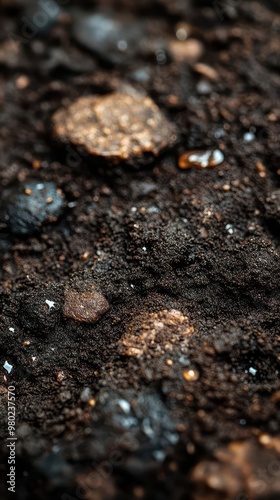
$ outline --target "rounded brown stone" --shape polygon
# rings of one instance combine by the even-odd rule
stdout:
[[[79,322],[91,323],[95,323],[99,320],[101,316],[107,312],[110,306],[107,300],[103,295],[98,292],[94,290],[86,292],[79,292],[71,290],[65,290],[64,316],[68,318],[72,319]]]
[[[157,106],[150,98],[129,87],[123,91],[119,91],[103,96],[89,96],[79,98],[67,108],[59,109],[53,116],[54,132],[56,137],[65,142],[70,142],[75,145],[84,147],[89,154],[103,157],[116,162],[142,156],[146,153],[159,154],[161,150],[173,146],[177,139],[177,130],[174,124],[170,123]]]

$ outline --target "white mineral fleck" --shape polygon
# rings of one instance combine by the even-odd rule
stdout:
[[[253,375],[254,377],[256,375],[257,371],[255,368],[251,367],[249,369],[249,373]]]
[[[9,364],[8,360],[7,362],[6,360],[3,366],[5,370],[9,373],[11,373],[12,369],[13,369],[13,365]]]
[[[55,306],[55,302],[54,301],[46,300],[45,299],[45,303],[48,305],[49,309],[53,308]]]

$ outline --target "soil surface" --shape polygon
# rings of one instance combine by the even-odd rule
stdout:
[[[157,500],[275,500],[280,498],[279,273],[280,201],[279,97],[280,75],[279,41],[280,23],[277,1],[193,1],[181,0],[59,1],[43,6],[35,1],[3,0],[0,5],[0,151],[1,210],[0,227],[1,293],[0,331],[1,499],[40,500],[128,500],[132,499]],[[56,137],[53,128],[53,114],[81,98],[117,93],[125,85],[151,98],[179,135],[177,143],[148,155],[114,164]],[[7,406],[9,386],[16,387],[16,493],[8,492]],[[220,161],[208,167],[189,158],[206,153],[213,160],[218,151]],[[87,37],[89,19],[95,28]],[[108,144],[115,140],[108,131]]]

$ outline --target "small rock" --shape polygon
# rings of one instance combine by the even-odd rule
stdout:
[[[64,198],[62,193],[53,182],[39,183],[32,181],[23,185],[16,191],[11,193],[9,202],[6,207],[6,215],[8,227],[13,234],[25,235],[29,235],[40,229],[43,223],[56,221],[62,212],[64,202]]]
[[[92,323],[96,323],[109,309],[109,304],[105,297],[101,294],[95,290],[93,290],[86,292],[79,292],[72,290],[65,290],[64,316],[79,322]]]
[[[61,383],[62,381],[66,379],[66,376],[64,372],[62,371],[60,371],[56,373],[55,377],[57,381],[57,382]]]
[[[55,134],[60,140],[82,146],[91,154],[106,158],[117,163],[135,157],[140,157],[147,153],[158,155],[162,149],[173,146],[177,139],[177,131],[175,125],[169,122],[156,105],[150,98],[129,87],[124,91],[120,91],[104,96],[89,96],[79,98],[66,109],[60,109],[53,115],[53,121]]]
[[[193,166],[200,168],[214,167],[220,164],[224,161],[224,155],[220,150],[216,149],[217,150],[199,151],[194,151],[188,152],[181,154],[179,158],[178,163],[179,168],[184,169],[190,168]]]
[[[194,66],[194,70],[201,75],[209,80],[214,82],[218,80],[219,79],[219,75],[215,69],[208,65],[203,63],[196,63]]]
[[[140,44],[146,33],[145,23],[137,21],[128,16],[109,15],[101,12],[93,14],[83,13],[77,11],[74,16],[73,33],[74,38],[82,45],[96,54],[103,59],[113,64],[126,62],[136,55],[139,51]]]
[[[203,44],[198,40],[194,39],[190,39],[185,41],[172,40],[169,44],[168,48],[174,60],[178,62],[183,62],[194,63],[198,61],[202,57],[204,50]]]

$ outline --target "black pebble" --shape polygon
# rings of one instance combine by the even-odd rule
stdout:
[[[74,38],[82,45],[95,53],[105,61],[115,64],[124,63],[134,58],[139,49],[140,43],[146,35],[145,24],[139,21],[125,21],[116,16],[111,16],[104,13],[98,13],[90,14],[77,11],[74,16],[73,33]],[[120,44],[125,44],[123,50]]]
[[[58,189],[55,183],[51,182],[40,182],[32,181],[23,185],[10,195],[9,201],[6,207],[6,217],[9,230],[14,234],[25,235],[29,235],[39,230],[43,223],[55,221],[62,212],[64,201],[63,195]]]

